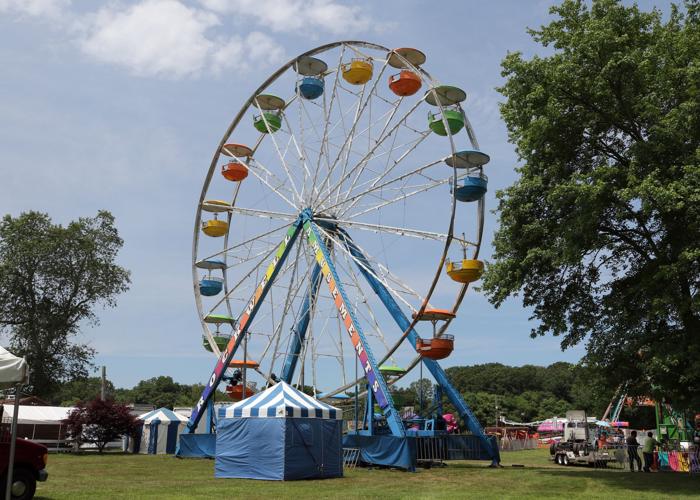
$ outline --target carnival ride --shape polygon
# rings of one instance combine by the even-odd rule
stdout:
[[[347,41],[320,46],[289,61],[258,87],[235,116],[215,152],[204,181],[195,217],[192,269],[196,304],[203,330],[202,343],[216,358],[216,364],[188,424],[188,432],[194,432],[219,383],[226,382],[228,394],[234,401],[252,395],[257,388],[282,381],[307,389],[320,399],[366,396],[367,420],[355,434],[385,434],[401,439],[417,434],[404,424],[388,388],[416,367],[424,365],[493,462],[498,463],[498,451],[436,360],[450,356],[458,339],[446,332],[459,311],[469,285],[480,278],[484,264],[478,260],[482,237],[487,178],[482,171],[490,159],[480,148],[462,104],[468,96],[459,87],[442,85],[425,70],[426,55],[414,48],[389,49],[369,42]]]
[[[613,427],[628,427],[628,423],[619,420],[624,407],[653,407],[656,425],[657,438],[662,441],[681,442],[691,442],[695,428],[693,424],[691,412],[674,409],[670,402],[664,399],[658,401],[648,397],[630,397],[627,393],[628,383],[622,383],[617,388],[603,416],[602,420],[610,421]]]

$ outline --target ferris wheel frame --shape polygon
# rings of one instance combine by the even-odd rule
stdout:
[[[227,129],[214,154],[201,192],[196,212],[192,251],[193,285],[197,307],[203,329],[218,359],[214,372],[207,385],[213,392],[242,338],[239,318],[229,345],[223,352],[219,352],[206,323],[201,295],[199,291],[198,248],[200,233],[200,223],[207,193],[226,142],[249,110],[256,102],[256,98],[303,57],[310,57],[341,46],[355,46],[380,51],[399,58],[413,71],[421,75],[429,84],[429,90],[417,103],[423,102],[430,94],[440,112],[450,145],[450,154],[443,159],[454,157],[457,152],[453,138],[444,113],[445,108],[435,91],[435,79],[420,66],[415,66],[394,51],[380,45],[361,41],[340,41],[317,47],[294,58],[284,65],[259,86],[246,101]],[[373,361],[372,368],[379,380],[379,387],[389,398],[388,402],[380,404],[387,412],[390,421],[397,418],[387,387],[400,379],[403,374],[387,383],[377,368],[406,340],[415,346],[416,333],[414,328],[420,316],[425,310],[441,276],[451,243],[455,240],[454,229],[457,201],[453,191],[448,229],[444,235],[444,244],[435,273],[418,311],[411,319],[407,318],[391,295],[373,272],[368,261],[364,269],[360,266],[360,272],[371,285],[403,333],[379,362]],[[274,280],[278,266],[284,259],[301,230],[314,235],[320,251],[331,275],[332,261],[323,248],[323,240],[317,230],[316,222],[329,222],[324,214],[314,214],[303,210],[298,219],[293,222],[285,238],[282,254],[277,253],[266,274],[266,282],[262,282],[256,291],[255,296]],[[447,387],[448,398],[461,400],[461,396],[452,387],[436,360],[423,359],[438,383]],[[478,258],[482,240],[484,221],[484,198],[478,200],[476,242],[470,242],[474,259]],[[479,436],[483,431],[464,401],[460,409],[470,430]],[[459,109],[464,119],[464,127],[473,147],[480,148],[467,116],[458,104]],[[356,261],[363,258],[362,250],[352,244],[348,235],[345,241],[348,250]],[[463,300],[469,285],[465,283],[461,286],[451,310],[456,311]],[[331,396],[358,384],[363,378],[367,377],[361,377],[327,394]],[[436,333],[439,337],[445,333],[453,318],[448,318]],[[404,435],[403,425],[391,425],[394,435]],[[422,360],[418,354],[408,367],[406,374]],[[451,184],[457,186],[457,168],[453,165]],[[209,398],[205,393],[196,407],[201,411],[202,405]],[[254,313],[255,300],[251,299],[247,313]],[[229,316],[233,317],[230,303],[225,301]],[[224,248],[228,248],[228,231],[224,237]],[[230,211],[226,217],[229,225],[234,212]],[[195,428],[200,415],[193,414]],[[253,149],[257,149],[264,136],[263,134]],[[224,291],[228,292],[228,285],[224,277]],[[354,319],[354,328],[358,329],[359,323]],[[393,228],[399,231],[409,231],[403,228]],[[217,370],[221,371],[217,380]]]

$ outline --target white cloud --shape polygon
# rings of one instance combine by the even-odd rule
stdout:
[[[270,65],[281,62],[284,58],[284,49],[270,37],[263,33],[255,31],[243,38],[239,37],[233,37],[227,42],[217,47],[213,52],[211,56],[213,71],[218,73],[226,69],[235,69],[239,71],[248,71],[252,63]]]
[[[99,61],[124,67],[136,75],[175,78],[199,76],[203,71],[220,72],[225,69],[250,70],[250,61],[273,63],[279,62],[283,57],[283,48],[270,37],[260,32],[251,32],[246,37],[236,36],[227,39],[214,37],[208,32],[221,24],[219,17],[213,12],[187,6],[179,0],[145,0],[127,7],[111,6],[103,8],[83,22],[83,35],[80,46],[84,53]]]
[[[201,4],[215,12],[253,18],[257,23],[277,32],[296,32],[313,33],[313,31],[323,31],[335,34],[354,33],[367,31],[374,27],[369,17],[363,14],[361,8],[357,6],[349,6],[330,0],[200,0]]]
[[[249,71],[253,68],[280,63],[285,57],[284,47],[263,31],[288,32],[306,36],[324,32],[339,35],[381,29],[381,25],[372,21],[359,6],[343,4],[336,0],[198,0],[198,5],[193,4],[194,0],[114,0],[88,12],[72,8],[72,0],[0,0],[0,13],[6,12],[49,20],[53,28],[65,32],[90,59],[124,68],[137,76],[179,79],[197,77],[205,73],[219,74],[226,70]],[[228,29],[221,20],[239,27],[248,25],[246,30],[236,29],[233,36],[221,34]]]
[[[207,59],[214,49],[214,42],[206,37],[206,30],[220,23],[214,14],[197,9],[189,8],[176,0],[146,0],[122,10],[112,6],[99,10],[88,25],[88,34],[79,44],[83,51],[99,61],[126,67],[135,74],[145,76],[162,76],[179,78],[198,74],[207,63]]]
[[[70,5],[70,0],[0,0],[0,13],[5,12],[24,14],[28,16],[54,18],[60,16]]]

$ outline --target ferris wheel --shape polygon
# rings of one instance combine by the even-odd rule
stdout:
[[[388,414],[395,413],[389,387],[419,364],[427,366],[435,378],[445,377],[436,360],[448,357],[459,340],[447,332],[461,305],[469,284],[479,279],[484,265],[478,258],[483,228],[486,154],[481,151],[463,106],[467,96],[460,87],[440,84],[425,68],[426,55],[414,48],[389,49],[372,43],[348,41],[320,46],[295,58],[270,75],[243,105],[224,134],[205,177],[195,217],[192,269],[196,305],[203,330],[202,345],[217,357],[216,366],[196,411],[223,379],[231,399],[239,400],[280,379],[311,391],[316,398],[348,398],[348,391],[365,378],[376,403]],[[400,430],[397,416],[389,416],[391,430]]]

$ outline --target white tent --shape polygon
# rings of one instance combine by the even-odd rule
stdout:
[[[56,425],[61,424],[63,420],[67,418],[69,413],[75,408],[71,407],[38,406],[19,405],[18,424],[35,425]],[[5,415],[12,411],[13,405],[5,404],[4,407]],[[27,438],[29,436],[19,436]]]
[[[26,383],[28,378],[28,365],[24,359],[13,355],[0,346],[0,388],[8,388],[13,386],[18,383]]]
[[[186,417],[166,408],[161,408],[137,417],[143,422],[140,432],[131,442],[129,448],[133,453],[162,454],[174,454],[176,450],[177,440],[179,436],[185,428],[188,420]]]
[[[14,478],[13,467],[14,469],[15,446],[17,427],[16,421],[21,393],[19,385],[28,383],[29,370],[26,361],[22,358],[16,357],[0,346],[0,388],[6,389],[15,385],[17,389],[15,395],[15,403],[13,411],[11,441],[10,452],[9,450],[7,477]],[[6,481],[6,497],[10,498],[12,481]]]

